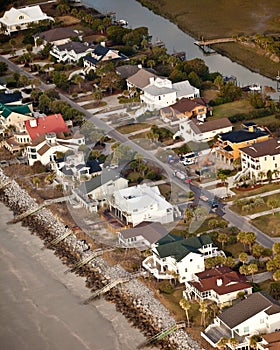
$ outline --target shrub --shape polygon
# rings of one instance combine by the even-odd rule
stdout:
[[[159,291],[162,293],[168,294],[172,294],[174,290],[174,288],[169,284],[171,283],[167,282],[163,284],[159,287]]]

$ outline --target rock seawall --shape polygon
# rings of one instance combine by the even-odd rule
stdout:
[[[157,333],[174,325],[175,321],[166,308],[153,296],[153,292],[137,279],[133,279],[119,287],[113,288],[104,295],[105,299],[116,304],[116,309],[126,316],[130,320],[132,326],[138,328],[149,338]],[[128,277],[130,274],[118,265],[110,266],[104,258],[98,256],[89,263],[76,271],[80,275],[86,277],[86,286],[92,290],[98,290],[113,280],[120,278]],[[32,234],[36,234],[43,240],[45,245],[55,238],[67,232],[68,228],[52,214],[50,210],[45,208],[22,220],[22,224],[29,227]],[[8,178],[0,168],[0,199],[17,215],[37,206],[36,201],[23,189],[19,186],[17,182]],[[54,247],[55,254],[59,256],[64,264],[71,267],[76,263],[81,260],[92,254],[85,242],[78,240],[75,235],[71,235]],[[156,343],[163,349],[201,350],[201,346],[190,338],[183,328]]]

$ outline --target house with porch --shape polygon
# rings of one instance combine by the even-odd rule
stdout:
[[[82,182],[79,186],[72,190],[72,192],[76,200],[80,203],[87,209],[90,211],[94,211],[96,212],[110,202],[110,199],[115,192],[120,191],[128,187],[128,180],[127,180],[120,176],[120,174],[112,169],[103,168],[102,173],[94,177],[87,181]]]
[[[217,344],[222,337],[229,338],[236,338],[240,344],[234,346],[228,345],[229,349],[244,350],[249,350],[250,336],[258,334],[264,334],[274,332],[280,328],[280,303],[262,291],[260,292],[253,293],[237,304],[225,310],[214,319],[214,323],[209,325],[200,335],[214,348],[217,348]]]
[[[85,145],[85,139],[83,135],[78,135],[70,136],[66,137],[63,133],[58,133],[50,132],[45,134],[41,135],[35,139],[33,139],[27,147],[25,153],[27,157],[29,165],[33,165],[36,161],[40,161],[44,165],[51,164],[55,162],[57,152],[58,153],[64,153],[68,151],[77,152],[80,145]]]
[[[119,245],[125,248],[135,248],[141,251],[151,248],[152,244],[159,240],[168,234],[168,230],[161,223],[157,222],[151,222],[145,221],[132,228],[125,229],[118,232],[118,239]]]
[[[185,98],[189,99],[199,97],[200,93],[199,90],[191,85],[188,80],[183,81],[179,82],[173,84],[170,79],[157,77],[158,78],[150,78],[150,84],[142,89],[143,93],[140,97],[141,102],[147,105],[148,109],[151,110],[159,109],[169,106],[173,104],[178,100]]]
[[[233,127],[231,123],[228,118],[223,118],[215,120],[211,120],[202,122],[196,118],[192,118],[191,120],[182,120],[179,124],[179,130],[174,134],[173,138],[179,137],[183,138],[187,142],[193,141],[196,142],[207,142],[214,139],[215,136],[225,133],[231,132]]]
[[[155,71],[150,69],[145,68],[141,68],[137,70],[134,74],[129,76],[126,80],[128,90],[132,89],[133,88],[141,91],[152,82],[154,78],[155,79],[159,76],[157,76]]]
[[[226,163],[231,164],[235,160],[240,158],[240,149],[260,142],[268,140],[270,138],[270,134],[265,128],[258,127],[255,123],[251,122],[249,123],[244,123],[243,128],[239,130],[235,130],[221,134],[218,139],[218,146],[215,151],[216,153],[216,157]]]
[[[156,242],[152,246],[152,256],[147,257],[142,263],[143,267],[149,271],[152,275],[158,279],[171,279],[177,276],[180,283],[182,283],[193,280],[195,277],[195,273],[201,272],[205,270],[204,259],[216,256],[221,254],[214,245],[209,235],[204,235],[185,238],[171,234],[167,234],[166,236]]]
[[[0,103],[0,133],[3,133],[7,128],[11,126],[15,128],[19,133],[25,132],[25,121],[35,119],[33,116],[33,107],[32,103],[15,105],[4,104]]]
[[[146,184],[139,185],[130,187],[114,192],[112,197],[109,202],[110,211],[127,225],[130,225],[134,227],[144,221],[159,222],[163,224],[169,223],[174,221],[174,208],[161,194],[158,186],[149,186]]]
[[[49,43],[55,46],[59,46],[71,42],[73,38],[78,37],[81,41],[83,37],[81,37],[79,32],[68,27],[57,27],[59,28],[55,28],[42,32],[38,33],[33,36],[35,44],[35,46],[38,46],[39,38],[42,43],[43,46]]]
[[[279,329],[275,332],[263,335],[261,336],[262,340],[261,341],[257,343],[257,350],[279,350],[280,348],[280,329]]]
[[[38,24],[45,21],[54,21],[53,17],[48,16],[47,14],[42,11],[39,5],[31,6],[24,7],[17,9],[12,7],[4,13],[3,17],[0,18],[0,24],[2,29],[6,35],[10,35],[15,32],[27,29],[30,25],[34,24]]]
[[[251,179],[256,181],[261,180],[267,178],[267,172],[270,170],[274,179],[279,178],[280,172],[280,139],[275,138],[271,138],[265,141],[256,143],[250,146],[245,147],[240,149],[241,159],[241,163],[242,169],[241,174],[248,176]]]
[[[50,51],[50,54],[59,62],[63,62],[76,63],[83,57],[90,54],[94,49],[94,46],[84,43],[71,41],[61,45],[54,45]]]
[[[84,69],[83,69],[85,74],[89,72],[91,70],[96,70],[96,69],[100,63],[105,62],[110,62],[108,61],[116,62],[122,60],[129,60],[128,57],[123,54],[117,49],[107,47],[105,42],[101,42],[100,44],[96,45],[92,51],[87,55],[83,58],[84,65]]]
[[[192,299],[192,297],[199,300],[211,300],[218,304],[219,306],[223,306],[227,304],[231,304],[233,300],[237,299],[239,293],[243,293],[246,295],[252,294],[252,285],[247,281],[246,277],[226,266],[220,266],[197,273],[194,274],[194,280],[186,282],[186,290],[182,293],[186,299]]]
[[[205,121],[207,114],[212,115],[212,107],[208,106],[208,102],[205,98],[199,97],[191,99],[189,98],[182,98],[177,102],[171,105],[160,110],[161,119],[165,122],[174,125],[186,120],[190,120],[191,118],[195,118],[200,121]]]

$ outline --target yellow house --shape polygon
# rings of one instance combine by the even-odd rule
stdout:
[[[244,129],[236,130],[226,133],[220,135],[218,141],[219,145],[216,151],[216,156],[221,160],[230,164],[236,159],[240,158],[240,149],[251,145],[260,142],[268,140],[270,138],[270,134],[262,128],[256,126],[254,122],[250,123],[244,124]]]

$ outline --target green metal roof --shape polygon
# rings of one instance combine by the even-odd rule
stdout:
[[[170,256],[174,257],[177,262],[181,261],[187,255],[192,252],[196,253],[200,253],[199,250],[202,246],[213,243],[209,235],[202,235],[198,237],[192,237],[185,239],[175,235],[169,234],[156,242],[157,246],[157,250],[160,258],[164,258]]]
[[[7,105],[0,103],[0,111],[1,115],[5,118],[8,118],[9,116],[12,112],[24,115],[32,113],[30,108],[31,104],[25,105]]]

